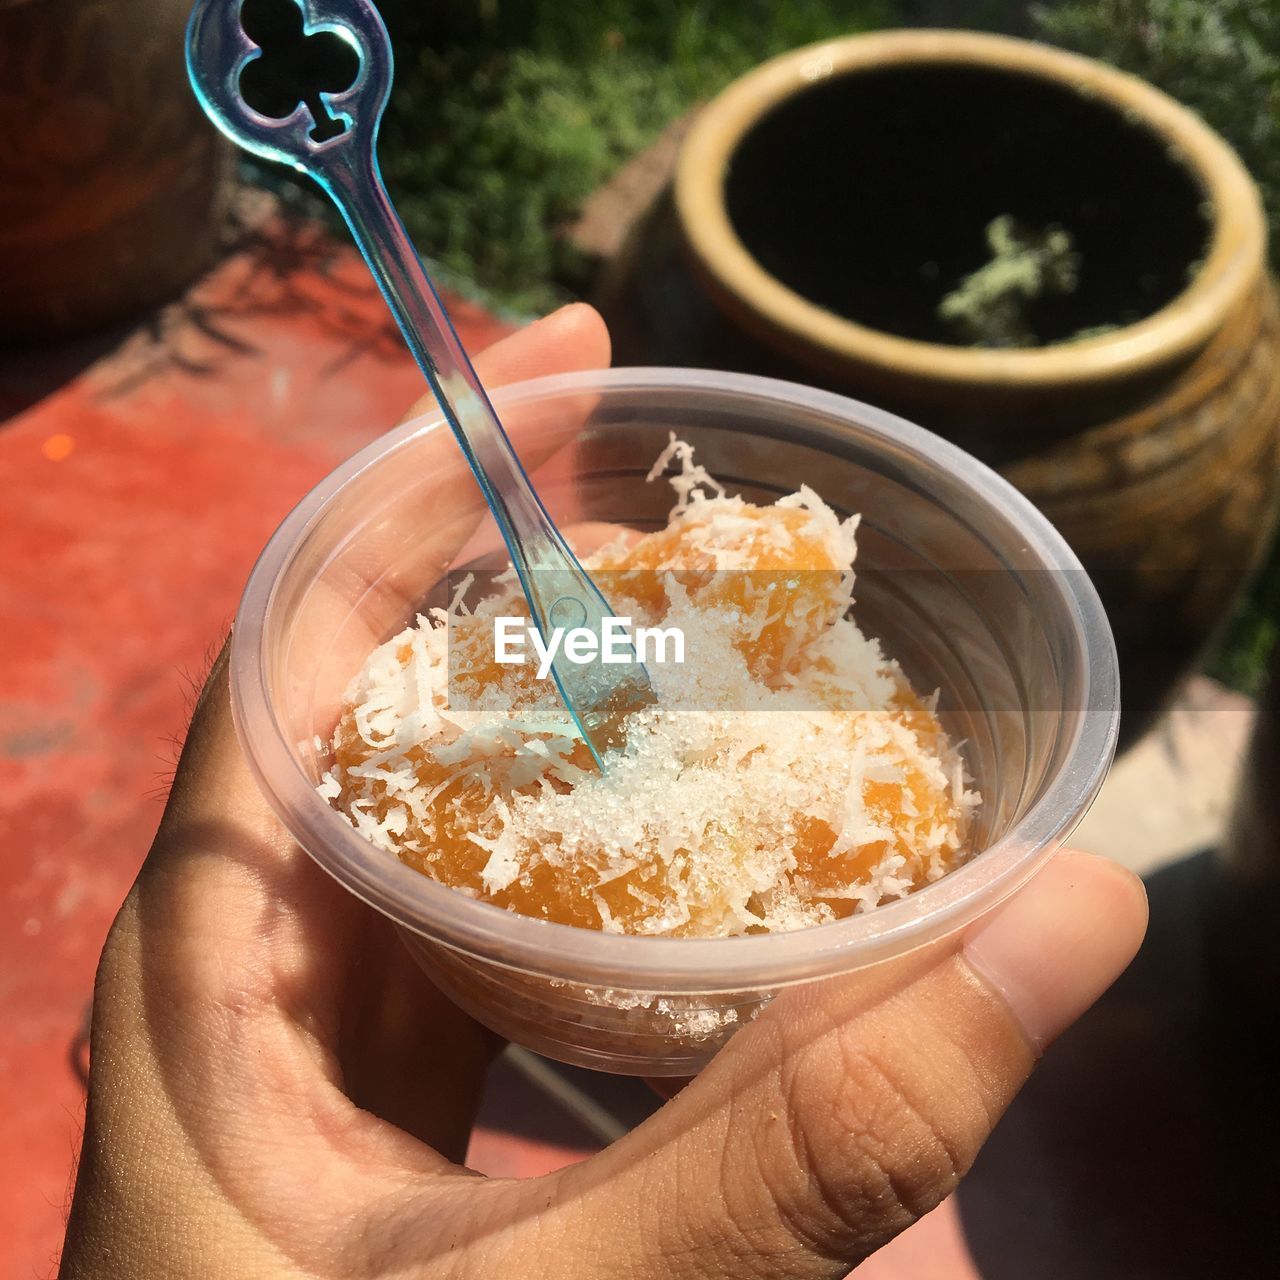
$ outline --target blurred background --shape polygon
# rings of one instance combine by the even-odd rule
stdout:
[[[387,185],[473,351],[565,300],[591,299],[611,321],[618,362],[731,366],[828,386],[900,410],[997,465],[1062,527],[1100,584],[1122,651],[1125,753],[1076,842],[1123,859],[1149,878],[1153,934],[1132,972],[1048,1060],[959,1195],[858,1272],[867,1277],[1253,1275],[1276,1242],[1261,1135],[1275,1122],[1274,1048],[1280,967],[1272,920],[1280,905],[1279,698],[1265,689],[1280,626],[1280,327],[1270,265],[1280,224],[1280,5],[1273,0],[788,0],[380,0],[397,54],[396,86],[379,147]],[[192,693],[224,635],[252,560],[279,518],[333,465],[397,421],[421,383],[329,206],[287,173],[232,153],[194,105],[181,59],[186,0],[0,0],[0,617],[0,1011],[0,1275],[53,1275],[82,1113],[86,1010],[101,939],[153,833]],[[582,1157],[653,1109],[644,1087],[514,1054],[496,1069],[470,1160],[485,1172],[524,1175]],[[925,45],[903,46],[888,64],[852,71],[839,51],[779,99],[758,97],[743,131],[719,123],[717,95],[767,59],[818,41],[847,52],[866,33],[942,28],[1001,34],[1128,71],[1185,107],[1190,116],[1052,57],[1026,62],[1013,46],[964,44],[949,71]],[[716,235],[680,184],[719,203],[760,269],[851,326],[973,356],[962,384],[917,377],[856,335],[839,351],[826,331],[790,329],[719,269]],[[1214,284],[1190,343],[1143,324],[1179,311],[1210,274]],[[1052,351],[1054,378],[1028,393],[1000,356]],[[724,166],[690,176],[687,150],[698,133],[723,141]],[[1108,371],[1106,342],[1151,333],[1122,376]],[[295,0],[247,0],[284,23]],[[1234,152],[1250,180],[1233,186]]]

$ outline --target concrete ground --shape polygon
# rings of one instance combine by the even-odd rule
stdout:
[[[192,693],[225,633],[250,564],[280,517],[336,462],[393,424],[422,387],[357,259],[321,233],[272,220],[184,299],[138,328],[44,352],[10,353],[0,363],[0,537],[7,566],[0,584],[0,849],[0,1276],[53,1275],[82,1119],[83,1025],[100,943],[154,831]],[[1079,1271],[1064,1245],[1082,1201],[1069,1194],[1091,1162],[1109,1160],[1106,1134],[1089,1127],[1089,1099],[1073,1079],[1053,1080],[1006,1127],[1014,1147],[978,1169],[973,1197],[953,1199],[857,1272],[866,1279],[1177,1274],[1094,1265]],[[1247,702],[1198,680],[1164,724],[1120,763],[1075,840],[1155,877],[1213,843],[1220,831],[1251,713]],[[642,1118],[656,1104],[640,1083],[558,1068],[520,1051],[504,1057],[493,1076],[469,1160],[484,1172],[523,1177],[581,1158]],[[1080,1116],[1092,1143],[1058,1159],[1034,1127],[1047,1114]],[[1038,1186],[1033,1213],[1013,1214],[1041,1234],[1006,1247],[987,1246],[992,1222],[1009,1238],[999,1207]],[[505,331],[491,316],[457,303],[453,313],[468,347],[477,350]],[[1053,1180],[1046,1188],[1024,1172],[1027,1159]]]

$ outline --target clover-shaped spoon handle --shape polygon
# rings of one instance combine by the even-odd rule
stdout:
[[[376,152],[379,125],[389,97],[393,73],[392,49],[385,27],[371,0],[303,0],[301,38],[328,33],[347,41],[359,56],[359,69],[348,89],[314,93],[329,115],[322,123],[301,99],[290,115],[276,120],[252,109],[244,100],[240,80],[246,66],[264,53],[242,27],[241,0],[197,0],[188,28],[187,61],[191,82],[207,114],[236,144],[266,159],[286,163],[315,179],[337,205],[474,472],[510,552],[535,621],[546,636],[555,627],[587,626],[600,634],[611,611],[541,504],[384,187]],[[571,663],[561,654],[551,668],[563,700],[599,763],[616,738],[619,710],[653,700],[647,674],[638,662],[615,665]]]

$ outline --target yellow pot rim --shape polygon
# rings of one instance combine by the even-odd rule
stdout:
[[[924,381],[1032,387],[1085,380],[1107,381],[1131,378],[1190,356],[1203,347],[1255,285],[1265,262],[1266,226],[1257,189],[1234,151],[1188,109],[1142,80],[1092,60],[1031,41],[969,32],[910,30],[849,37],[811,45],[774,58],[733,83],[699,113],[679,152],[673,194],[682,232],[702,272],[733,307],[743,309],[788,343],[818,357],[872,365]],[[1136,114],[1150,131],[1164,140],[1201,185],[1212,212],[1212,231],[1204,264],[1186,289],[1154,314],[1110,334],[1032,349],[994,350],[948,346],[899,337],[851,321],[809,301],[768,273],[748,251],[731,224],[724,200],[724,179],[731,156],[746,133],[780,102],[820,80],[888,65],[964,64],[1041,77],[1111,104],[1117,111]]]

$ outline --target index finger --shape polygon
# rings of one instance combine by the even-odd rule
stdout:
[[[481,549],[474,536],[485,530],[489,551],[501,550],[501,541],[470,466],[448,430],[429,430],[399,443],[392,456],[350,478],[317,519],[338,521],[336,533],[322,533],[313,580],[295,574],[297,597],[288,628],[286,678],[296,671],[313,703],[310,719],[321,725],[338,717],[340,694],[372,650],[411,623],[466,547]],[[525,377],[597,367],[608,362],[608,338],[602,322],[590,307],[576,306],[557,313],[496,345],[477,360],[477,370],[491,389]],[[578,437],[598,400],[592,393],[508,405],[503,411],[504,427],[527,471],[533,472]],[[309,554],[300,543],[299,557]]]
[[[429,511],[390,513],[361,548],[348,548],[346,558],[326,567],[325,576],[307,596],[293,625],[289,667],[314,674],[327,667],[336,677],[325,682],[340,694],[346,679],[369,653],[393,628],[409,620],[417,602],[481,520],[485,508],[465,462],[448,432],[427,436],[416,461],[433,468],[433,491],[443,495]],[[173,791],[186,809],[204,804],[224,817],[229,809],[256,815],[255,825],[274,826],[275,818],[259,795],[238,749],[228,709],[225,648],[201,695]],[[476,359],[476,368],[486,385],[494,387],[536,376],[608,366],[610,341],[604,323],[592,308],[578,303],[535,322],[491,347]],[[577,432],[578,415],[571,413],[552,426],[532,415],[514,424],[515,443],[531,467],[563,445]],[[395,574],[382,573],[380,566],[399,556]],[[351,600],[359,594],[362,608],[353,611]],[[199,767],[193,767],[187,756],[199,754]],[[426,406],[419,400],[408,417]]]

